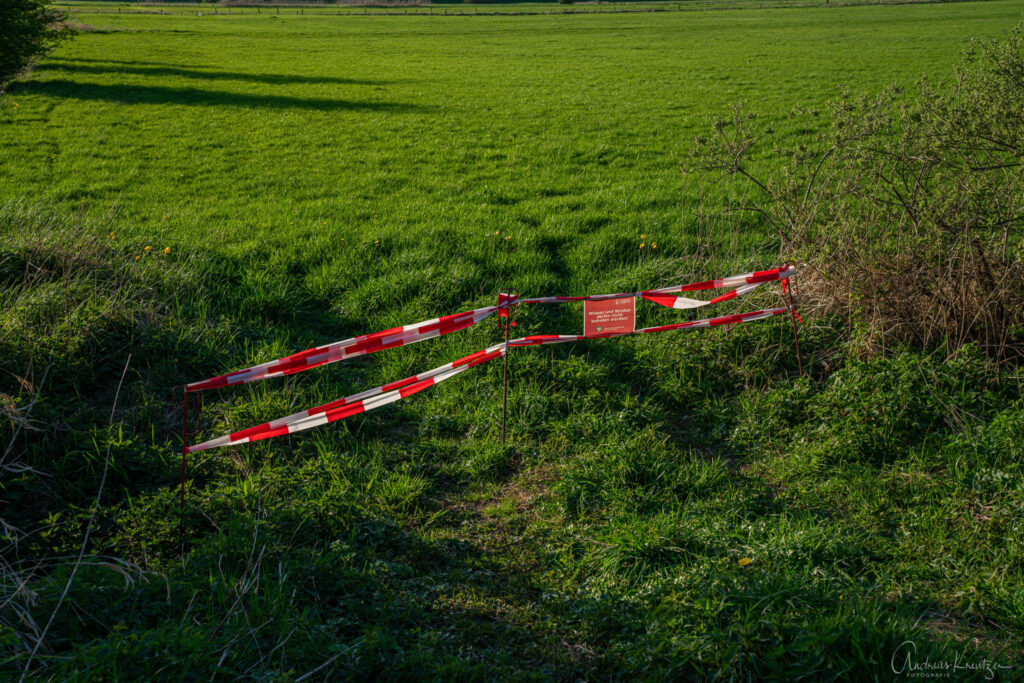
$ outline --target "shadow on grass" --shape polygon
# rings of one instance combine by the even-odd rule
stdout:
[[[58,70],[68,72],[94,74],[128,74],[146,76],[191,78],[209,81],[219,80],[244,81],[278,85],[301,84],[384,85],[390,81],[346,78],[329,76],[308,76],[293,74],[276,74],[211,71],[184,68],[162,65],[140,66],[130,62],[120,62],[108,65],[78,64],[68,63],[76,60],[51,60],[44,65],[47,70]]]
[[[25,93],[36,93],[57,97],[85,100],[104,101],[127,104],[174,104],[200,106],[229,106],[274,109],[304,109],[326,111],[373,111],[397,113],[406,113],[427,110],[419,105],[401,103],[308,98],[277,95],[267,95],[157,86],[119,85],[105,85],[64,80],[30,81],[19,86],[17,91]]]

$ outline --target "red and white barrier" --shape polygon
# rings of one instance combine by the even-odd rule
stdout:
[[[783,307],[640,329],[630,332],[595,335],[532,335],[492,346],[426,372],[327,403],[317,407],[191,446],[186,446],[184,452],[188,453],[215,448],[243,444],[309,429],[375,409],[419,392],[476,366],[504,356],[511,347],[535,346],[658,332],[744,323],[763,319],[788,312],[789,308]]]
[[[498,310],[498,305],[477,309],[335,342],[242,370],[186,385],[186,392],[196,392],[298,373],[318,366],[422,341],[465,329],[485,319]]]
[[[327,403],[320,406],[185,448],[186,453],[227,446],[243,444],[309,429],[375,409],[419,392],[471,368],[502,356],[507,352],[505,344],[499,344],[426,372]]]
[[[644,299],[660,305],[678,309],[693,309],[726,301],[748,294],[765,282],[784,281],[797,273],[793,266],[740,274],[725,278],[638,292],[570,297],[559,296],[522,299],[515,295],[501,294],[497,306],[490,306],[356,337],[313,348],[282,358],[216,377],[187,384],[185,392],[197,392],[299,373],[319,366],[410,344],[463,330],[484,320],[497,311],[504,317],[513,306],[532,304],[592,301],[631,297]],[[683,292],[730,288],[735,289],[718,297],[708,300],[691,299],[677,294]]]
[[[509,346],[531,346],[599,339],[638,334],[649,334],[658,332],[694,328],[713,327],[723,325],[743,323],[767,318],[788,312],[789,307],[768,309],[699,320],[638,329],[631,332],[587,335],[533,335],[510,341]]]

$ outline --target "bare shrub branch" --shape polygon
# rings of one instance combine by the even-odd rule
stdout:
[[[822,132],[799,134],[797,143],[779,151],[789,162],[771,171],[756,171],[766,142],[774,139],[774,132],[737,106],[727,118],[715,121],[711,135],[697,139],[690,158],[690,169],[742,178],[753,191],[741,208],[760,214],[777,234],[784,259],[805,262],[804,291],[813,306],[851,316],[869,348],[894,342],[924,345],[947,344],[950,350],[974,342],[996,359],[1024,358],[1024,84],[1023,44],[1019,26],[1006,41],[976,42],[964,53],[953,84],[935,88],[922,78],[913,97],[894,87],[874,96],[844,97],[833,103]],[[815,112],[796,111],[793,116],[816,116]]]

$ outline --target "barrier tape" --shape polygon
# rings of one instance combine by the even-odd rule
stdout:
[[[309,429],[375,409],[414,394],[463,372],[467,369],[488,362],[507,353],[504,342],[429,371],[371,389],[324,404],[320,406],[185,448],[186,453],[226,446],[242,444]]]
[[[225,387],[269,378],[294,374],[330,363],[422,341],[465,329],[485,319],[500,309],[498,305],[477,309],[348,339],[317,347],[272,361],[216,377],[187,384],[185,388],[187,393]]]
[[[524,299],[519,300],[518,304],[560,303],[587,301],[596,301],[620,298],[641,298],[665,306],[678,309],[693,309],[734,299],[749,293],[768,281],[786,281],[797,273],[795,267],[789,265],[778,268],[741,274],[719,279],[636,292],[570,297],[559,296]],[[727,288],[734,287],[735,289],[711,300],[701,300],[684,297],[674,293]]]
[[[513,306],[524,304],[563,303],[632,297],[644,299],[660,305],[678,309],[693,309],[733,299],[747,294],[766,282],[785,280],[797,273],[792,265],[779,268],[736,275],[725,278],[638,292],[570,297],[546,297],[522,299],[515,295],[503,294],[499,296],[499,304],[356,337],[313,348],[275,360],[223,375],[187,384],[184,391],[195,392],[220,388],[271,378],[291,375],[334,362],[411,344],[465,329],[484,320],[496,312],[504,318]],[[709,300],[690,299],[677,294],[683,292],[730,288],[734,290]]]
[[[789,307],[782,307],[722,316],[706,319],[638,329],[631,332],[584,335],[537,335],[524,337],[510,342],[510,346],[530,346],[598,339],[637,334],[645,334],[691,328],[713,327],[722,325],[743,323],[763,319],[788,312]]]
[[[243,444],[309,429],[381,407],[412,395],[474,367],[506,355],[509,348],[551,344],[684,329],[736,324],[758,320],[789,312],[789,307],[762,310],[640,329],[629,332],[600,334],[587,337],[580,335],[534,335],[506,341],[474,353],[429,371],[377,387],[281,418],[185,448],[183,452],[188,453],[215,448]]]

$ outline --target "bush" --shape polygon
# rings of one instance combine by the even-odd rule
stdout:
[[[846,313],[859,326],[871,348],[892,341],[928,346],[945,342],[951,351],[973,341],[994,358],[1024,357],[1024,165],[1024,59],[1020,32],[1016,29],[1007,42],[974,43],[964,54],[952,86],[935,88],[922,78],[915,98],[908,98],[896,87],[877,95],[838,100],[821,132],[797,133],[797,142],[783,151],[790,164],[775,174],[759,173],[751,160],[774,134],[737,106],[730,117],[715,122],[713,135],[699,139],[692,155],[692,167],[737,176],[747,181],[757,194],[742,207],[757,214],[780,235],[783,257],[809,265],[800,278],[811,304]]]
[[[33,59],[46,53],[61,39],[70,34],[64,23],[66,16],[62,11],[47,7],[45,3],[39,0],[6,0],[0,6],[0,87],[10,81],[26,68]]]

